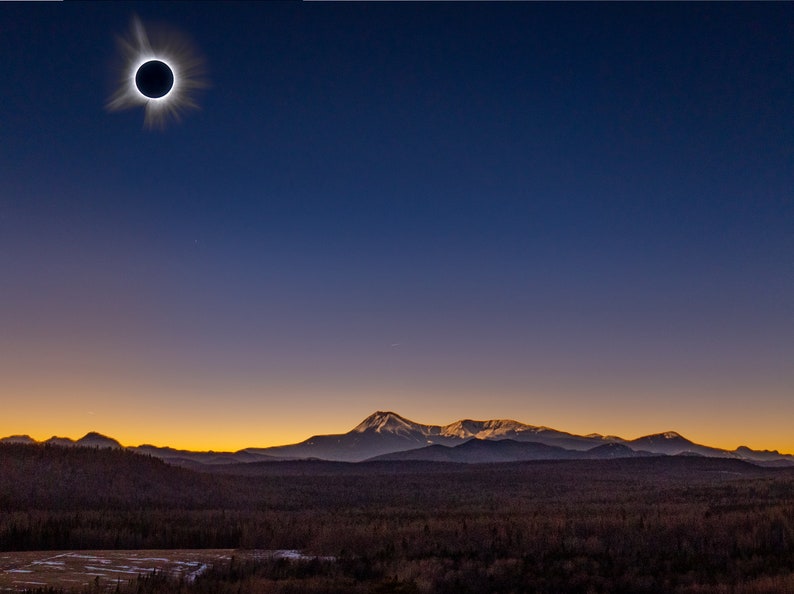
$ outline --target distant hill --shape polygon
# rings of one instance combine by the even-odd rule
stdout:
[[[474,438],[455,446],[433,445],[417,449],[381,455],[370,459],[370,461],[422,460],[427,461],[473,463],[513,462],[528,460],[551,460],[572,459],[574,451],[562,448],[534,442],[519,442],[511,439],[497,440],[483,440]]]
[[[99,448],[107,448],[118,449],[123,447],[118,441],[114,439],[95,432],[90,432],[76,441],[70,438],[54,436],[44,441],[43,444],[71,447],[77,446]],[[3,438],[0,442],[23,443],[38,443],[34,440],[27,435],[23,436],[17,436],[9,438]]]
[[[425,461],[474,463],[514,462],[536,460],[574,460],[628,458],[655,455],[645,452],[638,452],[624,445],[615,443],[603,444],[586,451],[569,449],[535,442],[520,442],[512,439],[492,440],[483,440],[474,438],[456,446],[434,445],[412,450],[381,455],[370,459],[370,461]]]
[[[602,459],[627,458],[658,456],[658,451],[656,453],[640,449],[633,449],[625,444],[610,442],[593,448],[585,452],[587,459]]]
[[[25,444],[33,444],[38,443],[34,439],[27,435],[15,435],[6,437],[0,439],[0,443]]]
[[[667,432],[665,433],[655,434],[643,437],[626,442],[632,449],[645,450],[661,454],[671,455],[696,454],[712,457],[724,457],[741,458],[737,453],[701,445],[694,443],[675,432]]]
[[[248,451],[228,452],[195,452],[151,445],[143,445],[127,448],[133,451],[163,459],[171,464],[192,468],[200,468],[207,465],[211,466],[281,460],[277,457]]]
[[[123,446],[116,440],[95,432],[90,432],[75,442],[75,445],[79,446],[101,448],[106,448],[119,449]]]

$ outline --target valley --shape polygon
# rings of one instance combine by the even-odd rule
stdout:
[[[794,587],[794,469],[767,468],[736,459],[683,456],[663,456],[593,460],[556,460],[479,464],[399,461],[354,463],[303,460],[214,466],[200,472],[169,465],[161,460],[122,449],[0,444],[0,550],[13,557],[29,551],[52,561],[83,551],[100,551],[119,568],[136,566],[129,556],[156,557],[144,551],[172,551],[159,557],[182,563],[186,571],[208,565],[192,579],[166,571],[117,583],[119,593],[354,592],[478,593],[483,592],[772,592]],[[38,593],[95,592],[94,587],[54,580]],[[295,551],[294,555],[279,558],[257,555],[256,551]],[[199,549],[215,559],[188,558],[179,552]],[[4,572],[0,580],[20,579],[20,572]],[[23,564],[5,569],[31,569]]]

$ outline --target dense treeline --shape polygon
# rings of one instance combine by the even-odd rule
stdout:
[[[227,499],[228,490],[223,480],[169,465],[159,459],[141,455],[122,449],[101,449],[47,445],[0,444],[0,461],[2,468],[0,479],[0,509],[8,510],[23,509],[71,510],[132,508],[136,506],[161,507],[203,508],[222,505]]]
[[[3,472],[1,481],[0,546],[3,550],[77,548],[199,548],[296,549],[337,558],[337,562],[300,562],[281,560],[242,561],[213,568],[191,584],[177,584],[160,575],[124,587],[130,592],[562,592],[764,592],[794,590],[794,475],[791,471],[762,469],[738,461],[688,458],[506,464],[475,466],[348,465],[326,474],[299,472],[317,466],[273,463],[250,477],[208,475],[172,468],[156,460],[121,452],[15,446],[15,450],[0,448],[2,468],[25,468],[25,474]],[[27,482],[25,487],[10,487],[8,476]],[[75,475],[88,485],[83,490],[73,487]],[[40,495],[44,480],[52,491]],[[135,485],[129,494],[119,484]]]

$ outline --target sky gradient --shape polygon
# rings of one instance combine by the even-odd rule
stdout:
[[[743,446],[794,451],[794,3],[692,4],[204,3],[25,3],[0,5],[0,74],[4,83],[0,139],[0,434],[80,436],[95,429],[125,443],[222,450],[296,442],[313,434],[346,432],[374,410],[392,410],[419,422],[445,424],[461,418],[508,418],[582,434],[596,432],[629,438],[672,429],[697,442],[728,448]],[[135,14],[146,24],[161,22],[191,37],[205,59],[210,86],[198,95],[199,109],[162,130],[144,130],[142,108],[110,113],[105,107],[119,75],[115,38],[128,32]]]

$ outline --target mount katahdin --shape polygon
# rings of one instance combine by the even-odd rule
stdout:
[[[392,412],[376,411],[347,433],[314,436],[300,443],[263,448],[248,448],[234,452],[198,452],[148,445],[126,448],[131,450],[161,458],[171,463],[186,466],[195,466],[303,459],[355,462],[371,460],[426,460],[471,463],[551,459],[594,459],[648,456],[688,455],[739,459],[766,466],[794,466],[794,456],[772,451],[758,451],[742,446],[732,451],[697,444],[674,432],[655,434],[632,440],[595,434],[581,436],[545,427],[528,425],[517,421],[501,419],[482,421],[465,419],[443,426],[416,423]],[[92,432],[76,441],[62,437],[54,437],[38,443],[27,435],[19,435],[3,438],[0,442],[119,448],[124,447],[114,439]]]

